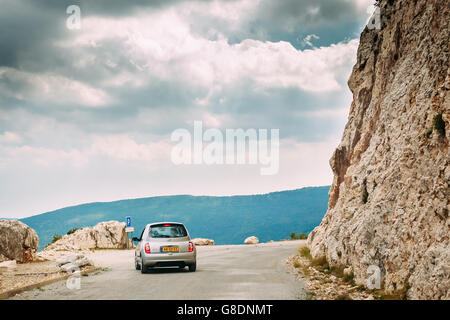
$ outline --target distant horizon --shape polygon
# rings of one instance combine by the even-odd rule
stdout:
[[[21,217],[8,217],[0,216],[0,220],[4,219],[9,220],[19,220],[43,214],[54,212],[62,209],[79,206],[100,203],[110,203],[130,200],[134,200],[150,198],[161,197],[182,196],[205,197],[223,197],[244,196],[248,196],[265,195],[273,193],[293,191],[309,188],[315,188],[330,187],[331,185],[316,185],[311,186],[307,186],[290,189],[281,190],[249,194],[238,194],[220,195],[198,194],[188,194],[186,193],[174,194],[154,195],[150,196],[136,197],[124,198],[107,201],[95,201],[83,202],[60,207],[53,209],[30,215]]]
[[[189,225],[191,236],[196,237],[204,237],[215,240],[217,244],[222,243],[236,244],[241,242],[247,237],[247,233],[258,234],[263,241],[273,240],[288,236],[293,231],[304,233],[309,232],[320,223],[328,207],[329,185],[321,187],[308,187],[292,190],[278,191],[267,194],[223,196],[204,196],[182,195],[160,196],[132,199],[126,199],[107,202],[96,202],[67,207],[21,219],[20,220],[38,233],[41,248],[50,243],[54,235],[63,235],[75,228],[93,227],[101,222],[114,221],[125,222],[127,216],[131,216],[131,223],[138,234],[149,222],[166,221],[176,221]]]

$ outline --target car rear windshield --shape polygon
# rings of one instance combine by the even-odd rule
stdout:
[[[163,224],[159,225],[155,225],[150,227],[150,231],[149,233],[150,237],[155,238],[172,238],[185,237],[187,236],[187,232],[184,226],[183,225],[175,224]]]

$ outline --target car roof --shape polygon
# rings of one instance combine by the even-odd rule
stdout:
[[[179,222],[165,221],[161,221],[163,222],[158,222],[147,224],[147,226],[150,226],[164,224],[176,224],[185,226],[184,225],[184,224]]]

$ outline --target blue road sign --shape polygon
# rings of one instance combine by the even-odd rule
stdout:
[[[126,227],[131,227],[131,217],[127,216],[129,217],[126,217]]]

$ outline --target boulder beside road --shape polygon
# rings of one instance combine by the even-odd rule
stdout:
[[[49,245],[37,254],[40,258],[48,260],[57,260],[63,257],[73,255],[75,252],[79,254],[88,254],[91,249],[126,249],[128,241],[128,247],[132,248],[132,243],[128,239],[127,233],[125,231],[126,225],[124,222],[112,221],[107,221],[105,222],[101,222],[93,227],[88,227],[77,230],[71,234],[67,234],[57,241]]]
[[[35,254],[38,248],[39,240],[37,233],[31,228],[25,224],[17,220],[0,220],[0,262],[10,260],[15,260],[20,263],[24,263],[29,262],[35,259]]]
[[[200,246],[205,246],[214,245],[214,240],[210,239],[200,238],[196,238],[191,240],[195,245]]]
[[[77,260],[84,258],[84,255],[80,254],[74,254],[72,255],[64,256],[56,260],[56,264],[60,267],[69,263],[73,263]]]
[[[127,242],[130,249],[133,245],[129,239],[125,229],[126,226],[124,222],[114,221],[104,221],[99,223],[92,227],[88,227],[77,230],[71,234],[67,234],[57,241],[49,245],[37,254],[39,258],[47,260],[57,260],[67,256],[71,256],[75,253],[85,255],[89,254],[91,249],[123,249],[127,248]]]
[[[68,256],[61,258],[57,260],[57,263],[61,270],[67,273],[72,273],[80,270],[81,267],[93,265],[91,261],[86,257],[83,255],[78,254],[76,255]]]
[[[246,244],[257,244],[259,243],[259,239],[255,236],[251,236],[251,237],[246,238],[244,242]]]

